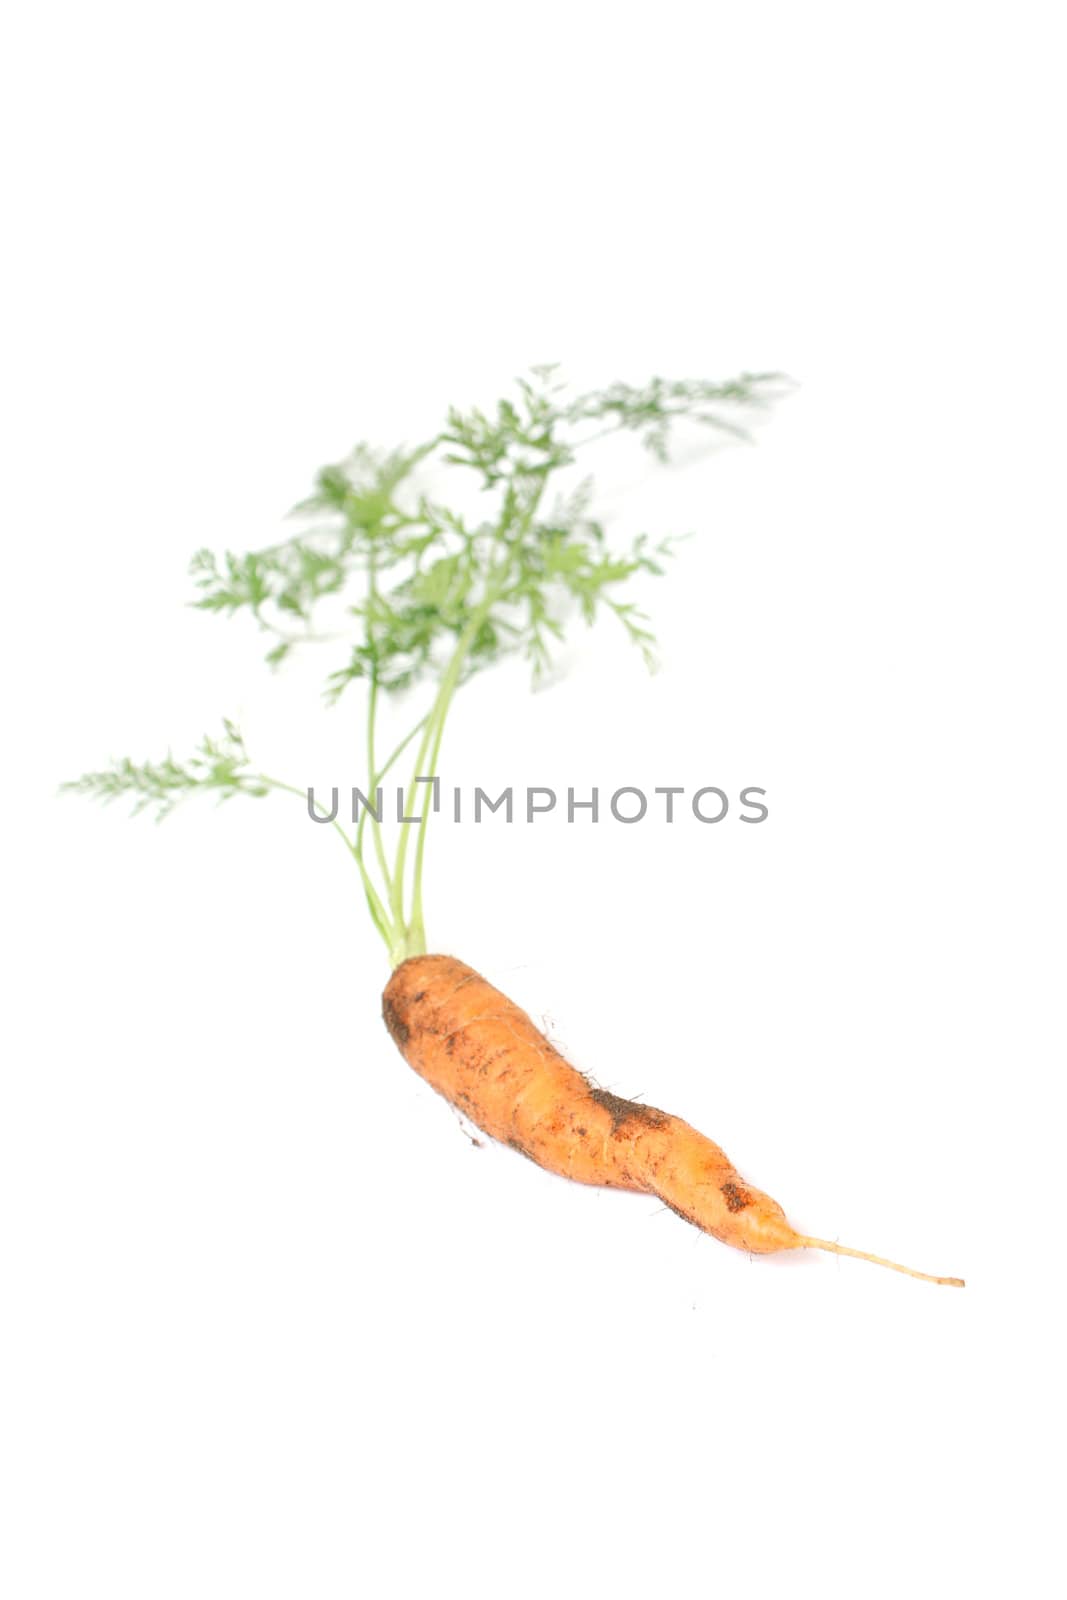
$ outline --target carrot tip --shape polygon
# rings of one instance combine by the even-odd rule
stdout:
[[[799,1235],[798,1242],[800,1246],[818,1249],[826,1252],[854,1257],[927,1281],[949,1286],[965,1287],[965,1280],[955,1277],[939,1276],[922,1272],[868,1252],[862,1251],[833,1242]]]

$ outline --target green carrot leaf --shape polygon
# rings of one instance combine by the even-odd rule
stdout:
[[[136,763],[125,757],[114,761],[109,767],[61,784],[61,791],[86,795],[108,803],[125,796],[133,800],[131,815],[154,809],[156,822],[165,819],[180,801],[196,793],[213,792],[221,802],[241,793],[259,798],[270,792],[268,782],[251,770],[242,736],[232,721],[224,720],[222,736],[205,736],[190,757],[183,762],[176,761],[170,751],[161,761]]]

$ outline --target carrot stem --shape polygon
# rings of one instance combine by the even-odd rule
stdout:
[[[366,753],[369,796],[373,802],[376,780],[376,720],[379,680],[372,619],[377,598],[377,549],[372,543],[368,559],[368,601],[365,616],[365,638],[371,657],[366,735]],[[372,832],[374,849],[383,878],[385,900],[389,900],[391,893],[391,877],[378,816],[372,813]],[[367,816],[365,808],[361,821]]]
[[[344,842],[347,849],[355,861],[361,877],[368,906],[372,919],[388,948],[391,947],[391,930],[386,912],[366,869],[358,843],[354,843],[339,822],[334,817],[330,823]],[[260,774],[259,779],[266,787],[304,797],[305,792],[288,783]]]
[[[406,797],[405,815],[415,803],[416,779],[433,777],[434,769],[426,770],[431,753],[439,749],[443,725],[469,649],[489,609],[489,603],[483,603],[464,628],[442,676],[437,695],[426,719]],[[405,867],[409,830],[402,826],[396,853],[389,899],[396,936],[390,957],[394,967],[411,955],[426,953],[421,893],[422,849],[418,849],[411,920],[406,920],[404,903]],[[424,836],[431,801],[428,795],[424,801],[419,828],[420,841]]]
[[[798,1246],[813,1248],[840,1255],[845,1255],[868,1261],[873,1263],[923,1280],[946,1285],[962,1287],[966,1284],[961,1278],[938,1276],[919,1271],[873,1254],[832,1242],[801,1235],[798,1239]]]

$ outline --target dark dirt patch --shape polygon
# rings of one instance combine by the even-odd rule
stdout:
[[[745,1208],[751,1203],[751,1195],[739,1185],[731,1181],[721,1185],[721,1192],[726,1202],[728,1208],[733,1214]]]
[[[396,1009],[391,1000],[385,999],[383,1003],[382,1015],[386,1027],[394,1041],[402,1051],[410,1037],[411,1030]]]
[[[625,1099],[602,1089],[590,1088],[590,1098],[600,1107],[608,1112],[612,1119],[612,1132],[616,1133],[628,1124],[635,1123],[650,1128],[660,1128],[667,1125],[669,1118],[658,1109]]]

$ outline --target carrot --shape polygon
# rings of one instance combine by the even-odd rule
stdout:
[[[565,1059],[520,1008],[466,964],[446,955],[417,955],[402,962],[393,972],[383,994],[383,1017],[388,1030],[409,1065],[484,1132],[549,1171],[578,1182],[653,1194],[682,1218],[726,1244],[760,1255],[808,1247],[856,1257],[929,1281],[963,1287],[963,1279],[933,1276],[865,1252],[797,1233],[776,1201],[744,1180],[719,1146],[676,1116],[597,1088]]]
[[[598,1089],[567,1063],[521,1011],[471,969],[449,957],[429,955],[422,894],[429,817],[439,809],[440,754],[451,706],[472,675],[519,653],[542,682],[569,622],[612,616],[651,667],[656,643],[645,613],[619,593],[630,580],[662,574],[676,540],[639,535],[613,548],[591,510],[588,477],[550,503],[547,491],[606,435],[630,434],[666,463],[671,430],[680,423],[747,438],[740,416],[763,410],[789,386],[777,375],[745,373],[727,383],[664,378],[576,393],[549,367],[537,368],[492,410],[450,408],[440,432],[417,447],[381,454],[364,445],[317,475],[314,493],[298,507],[300,531],[255,552],[196,553],[191,564],[199,608],[226,617],[245,611],[270,638],[267,660],[275,670],[295,651],[340,637],[312,626],[312,613],[322,600],[353,620],[352,635],[325,683],[331,704],[360,685],[365,695],[363,788],[352,788],[352,831],[339,818],[339,787],[332,788],[329,810],[306,789],[255,766],[239,726],[227,719],[186,758],[138,762],[124,758],[62,786],[109,802],[123,795],[161,819],[192,794],[306,797],[308,816],[336,833],[358,873],[368,910],[395,972],[385,991],[385,1019],[409,1064],[483,1130],[549,1170],[581,1182],[654,1194],[686,1220],[731,1246],[761,1254],[806,1247],[867,1259],[909,1274],[913,1269],[794,1231],[777,1202],[745,1182],[720,1148],[677,1117]],[[479,497],[459,510],[415,489],[415,477],[427,465],[478,484]],[[384,778],[404,759],[408,778],[397,786],[396,834],[385,801]],[[390,700],[413,722],[387,728]],[[410,694],[424,688],[429,695],[414,713]]]

